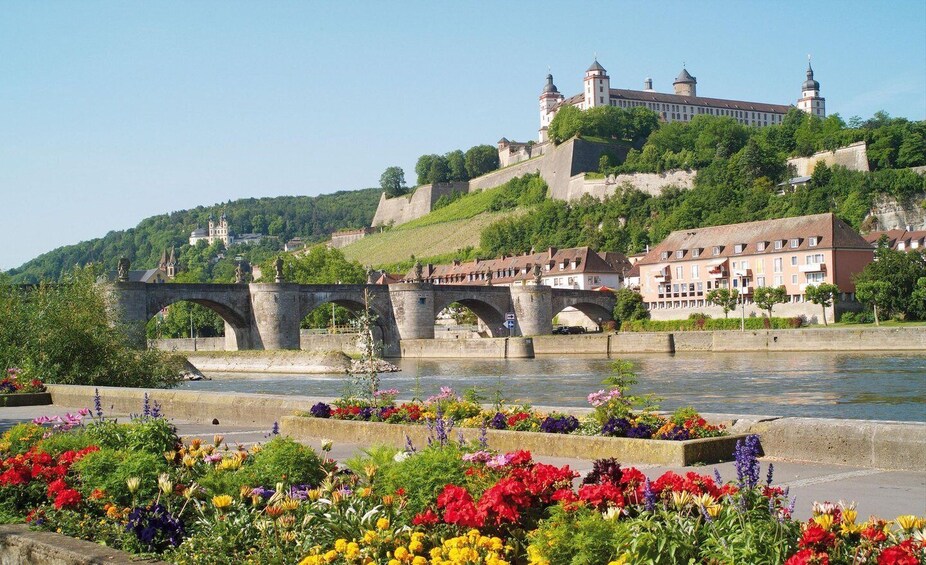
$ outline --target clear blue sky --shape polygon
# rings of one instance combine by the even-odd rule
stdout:
[[[375,186],[385,166],[402,165],[411,185],[416,157],[499,140],[535,138],[538,125],[537,99],[549,66],[561,91],[568,96],[580,92],[582,75],[596,53],[615,87],[640,88],[645,77],[653,77],[656,90],[668,92],[684,61],[698,80],[699,95],[778,103],[795,103],[810,52],[829,114],[868,117],[878,110],[917,120],[926,118],[926,2],[901,2],[382,2],[43,2],[6,0],[0,4],[0,194],[2,198],[0,268],[8,269],[51,249],[133,226],[147,216],[244,197],[306,195]]]

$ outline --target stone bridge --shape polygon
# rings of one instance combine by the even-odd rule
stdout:
[[[144,325],[166,306],[179,301],[189,301],[211,308],[225,321],[225,350],[264,349],[300,349],[300,321],[318,306],[334,303],[358,314],[364,307],[364,293],[368,292],[370,309],[375,315],[378,333],[383,343],[385,356],[398,356],[400,339],[433,339],[436,315],[452,303],[457,302],[469,308],[486,326],[492,336],[509,335],[505,326],[506,314],[513,313],[515,325],[510,335],[532,336],[552,333],[552,318],[566,307],[574,307],[593,319],[610,320],[615,302],[613,293],[550,288],[546,286],[475,286],[410,283],[387,285],[303,285],[290,283],[212,284],[151,284],[132,282],[116,282],[113,288],[114,302],[138,345],[144,344]]]

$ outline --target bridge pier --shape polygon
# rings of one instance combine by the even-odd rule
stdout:
[[[420,283],[403,283],[399,284],[393,284],[388,287],[400,339],[433,339],[436,314],[435,309],[435,292],[432,284]]]
[[[269,350],[300,349],[300,293],[298,284],[286,283],[250,283],[249,287],[252,315],[251,348]],[[229,338],[226,337],[226,346]]]
[[[142,349],[146,348],[147,344],[145,327],[149,318],[147,307],[147,283],[137,282],[115,282],[109,290],[110,307],[114,314],[113,318],[121,325],[127,336],[130,345]]]
[[[553,303],[553,291],[552,287],[541,285],[534,285],[530,286],[511,286],[511,298],[516,319],[517,326],[520,335],[527,336],[546,335],[552,333]]]

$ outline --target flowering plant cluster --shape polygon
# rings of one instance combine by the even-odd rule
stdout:
[[[46,389],[44,384],[40,379],[27,377],[19,368],[10,368],[6,370],[6,374],[0,381],[0,394],[33,393],[44,392]]]
[[[380,399],[388,399],[389,403],[349,399],[338,400],[331,404],[320,402],[310,408],[307,414],[313,417],[346,420],[407,424],[435,422],[442,418],[462,427],[475,428],[483,427],[494,430],[537,431],[546,433],[596,435],[645,439],[684,440],[725,435],[724,427],[712,425],[690,408],[680,409],[668,419],[650,411],[635,413],[630,409],[629,398],[617,389],[603,390],[590,394],[588,399],[595,409],[594,413],[581,419],[566,414],[541,412],[526,406],[499,407],[495,410],[484,410],[478,403],[458,397],[450,387],[442,387],[440,393],[422,402],[394,403],[398,390],[392,389],[384,392]]]

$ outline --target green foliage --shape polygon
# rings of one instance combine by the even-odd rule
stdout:
[[[832,306],[835,299],[839,296],[840,290],[837,285],[829,283],[822,283],[819,285],[808,285],[805,292],[808,299],[815,304],[822,305],[824,325],[827,325],[826,316],[826,308]]]
[[[770,319],[772,316],[772,309],[777,304],[785,303],[787,300],[787,292],[785,286],[774,287],[762,286],[755,289],[753,295],[753,300],[758,307],[767,311]]]
[[[287,437],[277,437],[264,445],[261,450],[248,459],[246,464],[238,473],[244,484],[255,486],[271,486],[280,480],[290,485],[317,485],[325,473],[322,467],[322,460],[312,448],[303,445]]]
[[[621,288],[615,292],[616,298],[616,304],[613,313],[613,318],[618,328],[622,322],[648,319],[650,315],[643,302],[642,296],[637,292],[627,288]]]
[[[602,138],[606,140],[621,140],[636,143],[646,139],[659,125],[657,113],[642,107],[624,109],[614,106],[600,106],[584,111],[574,106],[566,106],[559,110],[549,126],[548,135],[557,145],[575,136]]]
[[[12,455],[18,455],[26,452],[35,445],[40,442],[45,431],[43,427],[30,423],[21,423],[15,425],[5,432],[0,440],[0,452],[7,452]]]
[[[109,447],[103,447],[98,451],[90,453],[74,464],[74,468],[80,473],[81,479],[80,489],[86,497],[95,489],[103,489],[113,501],[121,506],[130,506],[133,502],[133,495],[126,489],[126,480],[131,477],[139,477],[140,481],[136,500],[146,501],[154,498],[158,490],[157,480],[159,474],[167,470],[167,462],[163,455],[146,452],[139,452]]]
[[[887,246],[886,241],[882,238],[875,253],[875,260],[856,276],[856,295],[859,300],[876,309],[876,319],[880,319],[879,315],[884,316],[899,316],[905,319],[926,319],[926,305],[920,279],[926,277],[926,255],[920,250],[896,251]]]
[[[148,339],[201,337],[211,337],[224,336],[225,328],[223,319],[213,310],[206,306],[186,301],[180,301],[170,305],[165,312],[160,312],[146,324],[146,335]]]
[[[499,166],[498,149],[490,145],[478,145],[472,147],[466,151],[464,158],[466,171],[470,178],[475,178],[497,169]]]
[[[745,321],[736,318],[728,319],[713,319],[709,318],[697,319],[669,320],[646,320],[630,322],[626,322],[621,325],[621,331],[652,332],[697,331],[739,330],[744,322],[746,330],[777,329],[797,328],[804,324],[804,320],[800,317],[788,318],[768,318],[746,317]]]
[[[97,443],[93,436],[81,430],[72,430],[66,433],[54,433],[40,442],[39,449],[55,457],[66,451],[78,451]]]
[[[386,167],[380,178],[380,185],[388,198],[398,196],[404,194],[408,191],[405,180],[403,168],[396,166]]]
[[[404,489],[408,497],[408,511],[411,516],[424,510],[427,506],[435,504],[438,495],[446,484],[465,485],[467,479],[466,472],[467,466],[461,458],[462,453],[457,445],[451,443],[445,446],[434,445],[409,456],[407,459],[378,471],[374,487],[380,495],[394,494],[399,488]]]
[[[551,565],[595,565],[609,563],[617,558],[619,547],[615,540],[620,521],[605,518],[601,512],[584,505],[568,511],[561,506],[551,508],[549,519],[541,520],[536,529],[528,534],[528,542],[535,548],[540,548],[541,556]]]
[[[40,378],[47,383],[113,386],[171,387],[180,380],[181,363],[178,358],[156,351],[139,351],[130,347],[126,329],[116,325],[108,300],[106,287],[96,283],[94,270],[90,268],[77,268],[58,284],[43,283],[31,289],[23,289],[8,285],[0,285],[0,308],[5,323],[0,324],[0,368],[21,367],[30,378]]]
[[[330,233],[339,229],[369,226],[375,212],[381,192],[378,187],[353,191],[342,191],[314,197],[300,196],[243,199],[150,217],[131,229],[109,232],[105,237],[59,248],[36,258],[9,272],[16,283],[35,283],[41,280],[57,280],[70,272],[74,265],[99,264],[103,270],[114,271],[120,256],[131,259],[133,269],[156,268],[164,249],[176,248],[182,270],[194,270],[202,280],[188,282],[233,282],[235,257],[241,255],[251,263],[260,263],[268,255],[282,247],[282,243],[297,235],[310,242],[319,242],[328,239]],[[204,260],[201,252],[188,245],[189,233],[198,227],[206,227],[209,215],[216,216],[227,214],[230,227],[236,234],[258,232],[278,236],[277,240],[254,246],[235,246],[225,259],[215,261],[214,248]]]
[[[739,293],[738,289],[720,288],[709,291],[706,296],[706,301],[720,307],[723,311],[726,319],[730,311],[735,310],[738,304],[739,297]]]

